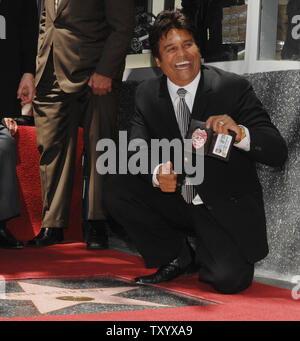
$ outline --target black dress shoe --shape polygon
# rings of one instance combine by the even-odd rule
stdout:
[[[28,241],[26,245],[30,247],[41,247],[48,246],[59,243],[59,242],[63,241],[64,238],[63,233],[63,229],[61,228],[42,228],[40,232],[36,237],[29,241]]]
[[[88,251],[89,250],[99,250],[108,249],[108,236],[107,232],[106,221],[97,220],[94,221],[88,221],[84,223],[86,223],[87,233],[87,238],[86,242]]]
[[[155,284],[157,283],[169,281],[176,278],[177,277],[182,274],[186,274],[187,272],[190,274],[193,268],[192,263],[185,267],[180,267],[179,261],[178,258],[177,258],[167,265],[161,266],[157,271],[157,272],[151,275],[147,276],[143,276],[135,278],[135,283],[140,284]]]
[[[24,243],[15,239],[15,238],[5,226],[2,226],[0,229],[0,248],[16,249],[20,249],[24,247]]]

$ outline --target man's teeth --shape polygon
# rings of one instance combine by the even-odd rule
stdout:
[[[183,61],[185,62],[176,63],[176,66],[182,66],[187,65],[190,63],[187,61]]]

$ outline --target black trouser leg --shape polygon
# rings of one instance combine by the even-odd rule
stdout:
[[[187,219],[185,203],[179,194],[165,194],[160,189],[154,188],[148,183],[138,176],[126,175],[117,175],[107,179],[104,189],[104,198],[107,209],[112,217],[121,225],[124,227],[137,249],[143,257],[147,267],[158,267],[167,264],[179,256],[186,264],[190,264],[191,259],[186,240],[186,233],[189,225]]]
[[[220,293],[232,294],[247,288],[251,283],[253,278],[254,266],[243,257],[235,242],[223,228],[214,218],[212,214],[202,205],[195,206],[186,204],[180,194],[175,193],[169,194],[164,193],[159,189],[152,186],[138,176],[127,175],[121,176],[113,176],[108,180],[104,190],[105,203],[109,212],[114,219],[125,228],[127,232],[144,259],[147,267],[157,267],[165,264],[182,255],[189,255],[186,240],[187,233],[194,229],[197,237],[196,259],[200,266],[199,279],[210,284]],[[191,259],[185,264],[189,263]]]
[[[197,236],[198,245],[196,250],[197,260],[200,265],[199,280],[209,283],[213,286],[216,291],[226,294],[232,294],[245,289],[251,285],[253,279],[254,269],[254,264],[248,262],[241,253],[236,243],[218,222],[214,218],[210,211],[206,209],[204,205],[191,207],[191,213],[194,223],[193,225]]]

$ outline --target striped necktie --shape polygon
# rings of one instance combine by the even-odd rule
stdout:
[[[177,108],[176,116],[178,124],[182,137],[185,138],[185,136],[188,130],[190,121],[191,114],[185,100],[185,96],[187,92],[184,88],[179,88],[177,92],[178,95],[180,99]],[[182,186],[181,193],[184,199],[187,203],[192,203],[193,200],[196,195],[196,192],[194,186],[190,184],[185,184],[183,185]]]

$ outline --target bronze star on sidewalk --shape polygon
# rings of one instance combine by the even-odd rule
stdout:
[[[117,305],[132,305],[143,306],[164,307],[168,307],[167,305],[152,303],[151,302],[115,296],[116,295],[131,290],[139,288],[138,286],[126,287],[97,288],[85,289],[69,289],[57,287],[32,284],[19,281],[17,282],[24,291],[25,292],[8,293],[1,299],[10,300],[28,300],[32,301],[37,310],[42,314],[50,313],[54,311],[84,303],[112,304]]]

